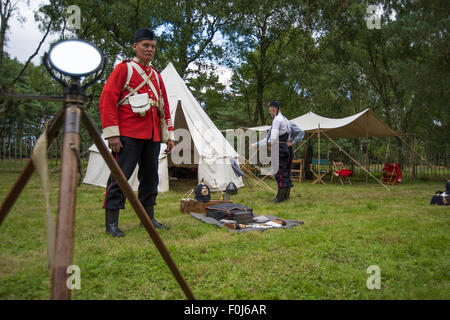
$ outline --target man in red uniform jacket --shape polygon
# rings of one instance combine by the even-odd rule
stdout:
[[[156,42],[154,32],[149,29],[140,29],[135,32],[135,39],[133,47],[137,55],[131,60],[126,60],[118,64],[109,77],[102,91],[99,106],[103,131],[103,137],[108,140],[108,144],[114,157],[128,180],[139,163],[138,177],[139,181],[138,197],[156,228],[167,229],[154,218],[154,207],[156,203],[158,180],[158,163],[161,139],[160,119],[158,107],[158,103],[164,103],[164,118],[169,130],[169,138],[166,153],[170,154],[174,146],[173,137],[173,125],[165,86],[160,74],[150,63],[154,57],[156,48]],[[125,196],[111,174],[108,180],[104,204],[106,232],[117,238],[124,236],[123,232],[118,228],[119,210],[125,208]]]

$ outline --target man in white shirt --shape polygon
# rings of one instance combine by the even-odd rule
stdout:
[[[273,202],[281,202],[289,199],[289,193],[290,189],[293,185],[290,176],[290,174],[293,157],[292,141],[289,140],[291,129],[291,125],[288,119],[281,114],[280,105],[278,101],[271,101],[269,104],[269,111],[270,115],[273,119],[272,125],[268,133],[268,137],[250,146],[253,147],[257,146],[259,147],[269,143],[273,146],[278,145],[278,152],[272,149],[272,153],[278,153],[277,165],[271,165],[277,169],[274,175],[277,182],[278,190],[277,195]]]

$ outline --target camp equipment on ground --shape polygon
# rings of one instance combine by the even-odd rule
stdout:
[[[247,224],[253,222],[253,209],[240,204],[228,203],[224,203],[206,207],[206,215],[215,219],[219,221],[223,219],[236,221],[239,224]]]

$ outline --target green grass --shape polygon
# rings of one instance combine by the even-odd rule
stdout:
[[[158,196],[156,214],[159,221],[170,226],[170,230],[158,231],[197,299],[450,299],[449,239],[450,207],[429,206],[431,195],[444,187],[444,182],[406,184],[395,186],[390,193],[373,181],[368,185],[358,181],[351,185],[313,185],[309,182],[296,184],[291,193],[291,201],[278,204],[271,203],[273,195],[260,188],[241,188],[231,200],[254,208],[256,215],[270,214],[287,219],[303,220],[305,224],[291,229],[271,230],[238,234],[200,222],[179,211],[180,200],[186,192],[195,187],[195,181],[171,181],[171,191]],[[173,276],[129,204],[121,213],[120,226],[127,236],[118,239],[105,235],[103,203],[104,189],[83,184],[77,192],[74,263],[81,268],[81,289],[72,291],[72,299],[185,299],[184,295]],[[34,176],[0,228],[0,299],[49,299],[50,277],[47,268],[45,216],[45,207],[39,180]],[[381,269],[381,289],[370,290],[366,288],[367,268],[375,264]],[[18,174],[10,172],[0,172],[0,201],[2,201],[13,184]],[[54,213],[57,209],[59,176],[51,175],[51,201]],[[275,181],[268,181],[270,185],[275,189]]]

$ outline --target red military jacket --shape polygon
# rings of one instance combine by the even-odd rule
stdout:
[[[116,66],[106,82],[101,95],[100,100],[99,107],[103,131],[103,136],[105,139],[115,136],[125,136],[140,139],[151,139],[156,142],[161,141],[160,122],[157,107],[152,105],[150,109],[146,112],[144,116],[133,112],[130,104],[123,104],[118,107],[118,102],[129,93],[130,88],[123,88],[127,79],[128,70],[127,63],[131,60],[125,60]],[[164,100],[164,117],[169,130],[169,135],[173,135],[173,123],[170,114],[170,110],[165,86],[161,76],[156,69],[151,66],[143,65],[139,59],[135,58],[133,60],[138,63],[148,76],[153,68],[153,73],[150,79],[157,90],[161,89],[162,97]],[[132,68],[132,75],[128,86],[135,89],[143,80],[135,68]],[[148,93],[151,100],[157,100],[157,98],[147,83],[136,92],[139,93]],[[159,77],[159,88],[156,76]]]

